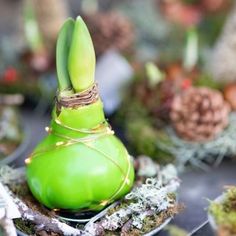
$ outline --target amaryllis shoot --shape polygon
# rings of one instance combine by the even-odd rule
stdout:
[[[94,82],[95,67],[96,61],[94,49],[91,37],[86,26],[84,22],[79,15],[75,21],[70,18],[64,24],[60,32],[58,37],[56,54],[57,62],[57,67],[59,90],[62,92],[69,90],[76,92],[80,92],[90,87]]]
[[[183,65],[185,70],[187,71],[191,71],[196,65],[198,61],[199,57],[198,37],[198,34],[196,28],[192,27],[190,27],[186,33],[186,43],[184,55],[184,60]]]
[[[65,22],[60,31],[58,37],[57,41],[56,54],[56,62],[57,72],[58,84],[60,92],[66,91],[67,90],[72,89],[72,87],[68,70],[67,66],[68,62],[68,58],[70,47],[72,35],[74,28],[74,20],[70,18]]]
[[[155,86],[165,79],[165,73],[160,70],[154,63],[150,62],[146,63],[145,67],[148,80],[150,87],[154,87]]]
[[[94,83],[95,67],[96,62],[94,49],[92,41],[87,27],[81,17],[79,15],[75,22],[71,43],[68,60],[68,69],[72,85],[75,92],[80,92],[87,89]]]

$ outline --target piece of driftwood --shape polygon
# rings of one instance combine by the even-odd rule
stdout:
[[[68,225],[68,224],[60,222],[59,220],[54,217],[50,217],[45,215],[40,212],[33,209],[26,205],[26,203],[24,202],[13,193],[8,186],[11,186],[14,182],[21,183],[25,182],[24,169],[21,169],[15,170],[7,166],[0,168],[0,180],[4,185],[5,183],[5,188],[12,197],[14,202],[17,206],[21,214],[23,220],[27,220],[35,224],[36,226],[36,230],[39,231],[52,231],[59,234],[64,235],[76,236],[79,235],[85,235],[82,231]]]
[[[76,236],[81,235],[85,235],[81,230],[77,229],[59,221],[59,220],[55,218],[51,218],[45,215],[44,215],[37,211],[35,211],[27,206],[22,200],[17,197],[8,189],[9,193],[13,198],[14,203],[17,205],[22,217],[22,219],[28,220],[36,224],[37,226],[37,230],[40,231],[44,230],[47,231],[52,231],[56,233],[58,233],[62,235]]]
[[[13,221],[11,219],[7,218],[7,214],[2,218],[0,220],[0,228],[4,229],[3,230],[3,236],[17,236],[15,227]]]

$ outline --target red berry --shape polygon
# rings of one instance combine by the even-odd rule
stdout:
[[[10,83],[17,81],[18,77],[17,76],[17,70],[13,67],[8,67],[4,72],[3,77],[5,82],[9,82]]]

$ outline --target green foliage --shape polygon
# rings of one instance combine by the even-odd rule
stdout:
[[[145,67],[148,80],[149,84],[149,85],[151,88],[156,86],[158,84],[165,79],[165,75],[154,63],[150,62],[149,62],[147,63],[146,63]]]
[[[88,30],[86,25],[83,20],[79,15],[76,20],[70,19],[67,20],[62,27],[58,37],[57,43],[56,54],[57,72],[58,78],[59,88],[61,92],[70,90],[72,85],[75,92],[79,92],[83,91],[87,89],[94,83],[95,65],[96,62],[94,49],[91,37]]]
[[[189,4],[195,4],[199,2],[199,0],[183,0],[184,3]]]
[[[40,32],[37,22],[36,16],[33,9],[31,1],[25,1],[25,5],[23,13],[24,20],[25,36],[29,47],[33,52],[37,52],[39,50],[43,47],[43,41]]]
[[[200,33],[200,38],[203,45],[206,45],[213,46],[218,38],[221,32],[224,25],[225,21],[227,15],[225,11],[222,10],[220,13],[214,14],[208,14],[201,23],[198,28]]]
[[[72,36],[71,44],[69,53],[68,62],[68,69],[70,77],[71,82],[75,91],[80,92],[87,89],[94,83],[95,65],[96,64],[95,53],[92,40],[89,32],[86,25],[80,16],[78,16],[75,22],[74,30]]]
[[[74,20],[69,18],[63,25],[59,33],[57,41],[56,50],[56,60],[57,72],[58,84],[60,91],[62,91],[70,88],[71,87],[71,83],[68,70],[67,67],[67,63],[69,52],[71,41],[72,34],[74,29]]]
[[[168,230],[168,231],[170,235],[171,236],[187,236],[188,234],[186,231],[174,225],[170,225],[165,228]]]
[[[224,229],[231,233],[230,235],[236,233],[236,187],[234,187],[228,189],[224,196],[224,200],[221,202],[212,202],[210,205],[209,212],[213,215],[217,225],[218,225],[220,229]]]
[[[193,85],[200,87],[208,87],[213,89],[220,90],[223,88],[223,85],[219,82],[215,80],[208,74],[204,74],[206,73],[202,74],[201,74],[195,82],[195,84]]]
[[[183,65],[186,71],[192,71],[198,62],[199,58],[198,59],[199,49],[198,41],[199,41],[198,37],[198,33],[195,27],[191,27],[187,30],[186,35],[186,43],[184,56],[183,61]]]
[[[173,157],[167,152],[166,152],[161,149],[160,148],[158,144],[159,143],[165,142],[166,145],[169,141],[170,142],[167,135],[161,130],[155,130],[152,126],[151,124],[144,120],[138,119],[134,121],[127,124],[127,136],[133,146],[134,147],[137,154],[145,154],[155,159],[160,163],[168,163],[173,161]]]
[[[129,106],[123,106],[119,112],[117,120],[120,124],[122,120],[122,122],[126,137],[128,139],[131,152],[137,155],[144,154],[149,156],[157,160],[158,162],[163,164],[173,162],[174,160],[173,156],[159,147],[163,145],[171,145],[171,142],[168,136],[163,130],[155,128],[155,123],[149,115],[148,112],[143,105],[142,105],[137,101],[133,101],[129,101]],[[126,104],[127,100],[123,103]]]

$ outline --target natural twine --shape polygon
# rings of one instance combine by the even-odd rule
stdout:
[[[95,102],[99,99],[98,87],[96,83],[95,82],[92,86],[82,92],[76,93],[70,96],[62,96],[64,97],[57,96],[56,99],[56,103],[57,107],[62,108],[60,107],[72,108],[76,108],[82,106],[89,105]]]

